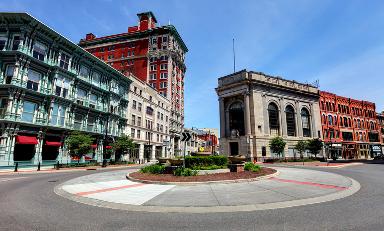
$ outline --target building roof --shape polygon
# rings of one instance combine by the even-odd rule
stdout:
[[[136,15],[139,17],[145,15],[149,17],[152,17],[157,24],[157,20],[152,11],[147,11],[149,12],[145,12],[139,13]]]

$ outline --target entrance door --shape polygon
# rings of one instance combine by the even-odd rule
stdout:
[[[231,142],[229,143],[230,145],[230,155],[238,155],[239,153],[239,151],[238,142]]]
[[[14,161],[31,161],[35,154],[35,145],[33,144],[15,144],[14,151]]]

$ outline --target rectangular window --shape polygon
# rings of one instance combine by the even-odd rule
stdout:
[[[142,109],[142,104],[140,103],[138,103],[138,111],[141,111]]]
[[[168,56],[164,55],[160,57],[160,60],[163,61],[167,61],[168,60]]]
[[[153,115],[153,108],[152,108],[148,106],[147,106],[146,110],[146,114],[149,115]]]
[[[55,103],[53,106],[52,110],[51,119],[51,124],[53,125],[57,125],[58,121],[59,113],[59,105]]]
[[[94,130],[95,122],[96,121],[95,117],[91,116],[88,116],[87,125],[87,131],[93,132],[92,131]]]
[[[34,113],[37,108],[37,104],[28,101],[24,101],[23,108],[23,114],[22,112],[21,120],[26,122],[30,122],[32,123],[34,119]]]
[[[89,106],[92,108],[96,108],[97,104],[98,96],[95,94],[91,93],[90,95]]]
[[[166,88],[167,86],[167,82],[161,82],[160,84],[160,88]]]
[[[84,90],[79,88],[77,92],[77,103],[83,105],[83,104],[87,97],[87,92]]]
[[[150,65],[150,71],[156,71],[157,70],[157,66],[155,65]]]
[[[0,36],[0,50],[3,50],[5,47],[7,39],[5,36]]]
[[[66,98],[68,94],[70,84],[70,80],[67,79],[62,76],[58,76],[56,80],[55,89],[55,95],[61,97]]]
[[[154,82],[149,84],[151,85],[150,86],[155,89],[156,87],[156,83]]]
[[[135,129],[133,128],[131,128],[131,138],[134,138],[135,136]]]
[[[99,73],[95,72],[92,74],[92,83],[97,86],[101,85],[100,84],[101,77]]]
[[[141,126],[141,117],[137,117],[137,126]]]
[[[20,36],[14,36],[13,39],[12,50],[18,50],[19,45],[21,42]]]
[[[14,74],[14,70],[15,66],[11,65],[9,65],[7,66],[6,77],[6,82],[4,83],[9,84],[11,84],[12,79]]]
[[[89,68],[85,67],[86,66],[81,66],[80,71],[80,73],[79,73],[81,77],[88,79],[89,77]]]
[[[167,36],[163,36],[165,37],[162,37],[162,41],[163,43],[168,41],[168,37]]]
[[[79,114],[75,114],[74,121],[74,129],[80,130],[82,129],[83,115]]]
[[[61,53],[59,66],[64,69],[67,70],[68,70],[70,57],[68,57],[70,56],[64,53]]]
[[[167,64],[161,64],[160,66],[160,70],[167,70],[168,66]]]
[[[151,73],[150,76],[150,80],[156,80],[156,76],[157,78],[156,73]]]
[[[45,56],[47,51],[47,47],[41,43],[37,42],[36,42],[33,47],[33,57],[42,61],[44,61]]]
[[[28,74],[27,89],[30,89],[34,91],[38,91],[39,87],[39,83],[41,78],[41,74],[32,70],[30,70],[29,69]]]
[[[134,99],[132,102],[132,108],[135,109],[136,109],[136,104],[137,106],[136,102],[137,103]]]
[[[132,115],[132,118],[131,125],[135,125],[136,123],[136,116],[134,115]]]
[[[160,79],[167,79],[168,78],[168,74],[166,73],[160,73]]]
[[[140,135],[141,137],[140,133],[141,135],[141,130],[137,130],[137,139],[139,139],[141,138]]]

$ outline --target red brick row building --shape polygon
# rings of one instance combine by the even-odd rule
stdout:
[[[378,121],[376,113],[376,107],[374,103],[370,102],[357,100],[340,96],[324,91],[320,91],[320,101],[319,99],[320,108],[323,140],[325,145],[325,152],[329,159],[334,157],[338,158],[351,159],[364,159],[371,158],[382,153],[381,143],[382,141],[381,132],[381,128]]]

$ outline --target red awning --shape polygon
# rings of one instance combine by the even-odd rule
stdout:
[[[38,144],[37,138],[36,137],[26,136],[16,136],[16,143],[21,144],[31,144],[35,145]]]
[[[46,140],[45,145],[49,146],[53,146],[58,147],[62,146],[62,143],[60,142],[47,141]]]
[[[92,149],[96,149],[97,148],[97,144],[92,144],[91,147]]]
[[[112,149],[112,146],[105,146],[106,149]]]

